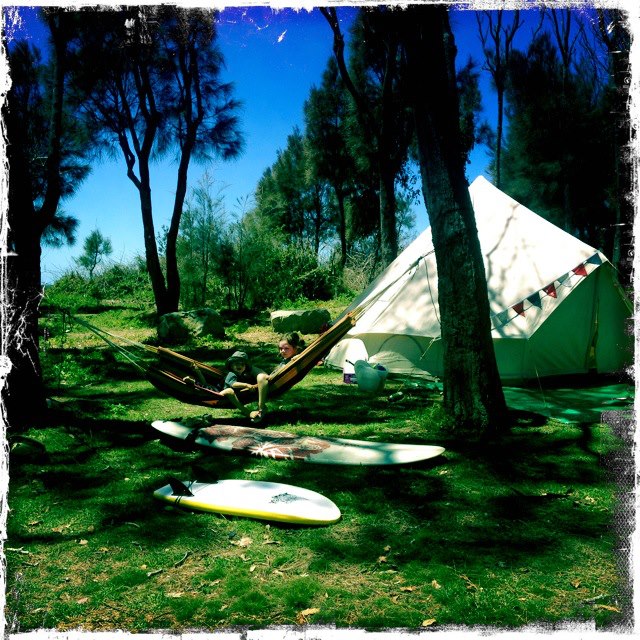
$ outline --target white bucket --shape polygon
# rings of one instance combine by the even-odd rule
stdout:
[[[357,383],[361,391],[374,394],[383,390],[387,375],[387,370],[381,365],[372,365],[363,360],[358,360],[354,365]]]

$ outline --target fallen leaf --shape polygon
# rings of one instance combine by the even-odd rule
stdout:
[[[255,565],[251,565],[250,569],[249,567],[249,572],[254,572],[256,568],[257,565],[253,564]]]
[[[231,541],[231,544],[237,546],[244,548],[245,548],[249,546],[254,542],[251,538],[247,536],[243,536],[239,541]]]
[[[172,598],[179,598],[183,596],[183,592],[170,592],[166,594],[167,597]]]
[[[61,525],[57,527],[52,528],[53,533],[54,532],[61,533],[66,529],[68,529],[72,526],[69,524],[64,524],[66,525]]]
[[[432,619],[427,619],[422,622],[421,626],[423,627],[427,627],[433,625],[436,621],[436,619],[430,618]]]
[[[436,589],[441,589],[441,585],[434,579],[431,584],[432,587]]]
[[[420,587],[414,586],[406,586],[400,588],[400,591],[407,592],[411,592],[415,591]]]
[[[398,604],[399,595],[395,595],[390,598],[391,600],[394,604]]]
[[[79,542],[80,545],[86,545],[88,544],[88,540],[84,539],[81,539]]]
[[[387,561],[387,557],[385,556],[379,556],[378,560],[376,561],[379,563],[386,563]]]
[[[244,469],[242,470],[246,473],[252,474],[256,474],[260,472],[260,469]]]
[[[87,597],[83,597],[76,601],[76,604],[84,604],[88,602],[89,600],[89,598]]]
[[[316,608],[308,608],[298,613],[296,617],[296,624],[302,625],[307,623],[307,617],[316,614],[320,612],[320,609]]]
[[[28,526],[36,526],[42,523],[42,521],[41,520],[37,520],[28,523]]]
[[[472,589],[479,590],[479,587],[470,580],[467,575],[461,574],[459,577],[464,580],[467,584],[467,589],[471,590]]]
[[[620,613],[620,609],[616,607],[608,605],[599,604],[595,604],[597,605],[594,605],[594,609],[601,609],[614,612]]]
[[[277,569],[276,569],[271,572],[275,575],[280,576],[284,576],[284,573],[281,571]]]
[[[571,582],[572,586],[577,589],[581,584],[581,580],[578,579]]]
[[[391,548],[388,544],[384,549],[385,552],[389,552],[391,549]]]

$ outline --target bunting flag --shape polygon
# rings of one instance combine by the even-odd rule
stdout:
[[[542,302],[541,291],[549,296],[557,299],[558,294],[556,284],[571,288],[573,285],[571,279],[573,275],[584,277],[588,275],[586,264],[601,265],[603,261],[597,252],[584,262],[577,266],[570,272],[568,272],[559,277],[550,284],[544,287],[506,310],[492,316],[491,321],[496,329],[507,324],[517,316],[509,317],[509,311],[512,310],[519,316],[526,317],[525,310],[525,301],[531,305],[528,309],[535,307],[542,310]]]
[[[532,295],[527,297],[527,302],[528,300],[531,304],[531,305],[541,309],[542,308],[542,304],[541,297],[539,292],[537,292]]]
[[[505,310],[496,315],[496,318],[501,325],[507,324],[508,320],[509,320],[508,315],[508,310]]]
[[[587,276],[587,273],[584,262],[576,267],[572,270],[576,275],[581,276]]]
[[[515,305],[511,308],[519,315],[525,317],[524,308],[524,302],[520,302]]]

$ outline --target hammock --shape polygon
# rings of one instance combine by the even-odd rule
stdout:
[[[232,406],[225,397],[219,393],[223,386],[227,372],[222,369],[210,366],[167,348],[145,345],[110,333],[94,326],[79,318],[74,317],[75,321],[91,331],[115,349],[141,371],[149,382],[159,390],[183,402],[212,408]],[[269,377],[269,397],[276,397],[284,393],[305,377],[308,373],[355,324],[355,313],[349,313],[344,315],[332,326],[312,342],[297,356]],[[122,341],[156,355],[156,361],[152,363],[135,357],[130,350],[114,341]],[[236,391],[236,396],[244,405],[258,399],[257,384],[252,387]]]

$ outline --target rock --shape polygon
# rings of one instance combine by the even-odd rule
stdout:
[[[193,337],[212,336],[218,338],[223,338],[225,334],[221,316],[217,311],[209,308],[204,308],[190,311],[169,313],[161,316],[157,329],[158,337],[161,343],[177,344],[186,342]]]
[[[292,332],[297,332],[304,334],[320,333],[326,329],[331,320],[330,313],[325,309],[315,309],[311,310],[283,310],[271,312],[270,319],[273,330],[278,333],[284,334]]]

